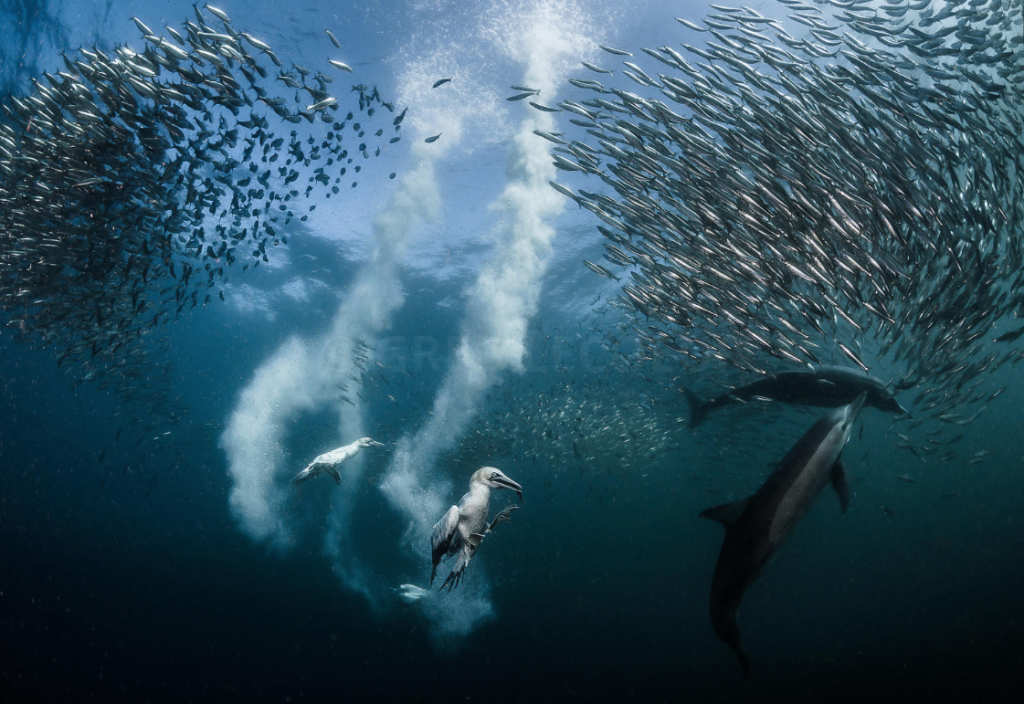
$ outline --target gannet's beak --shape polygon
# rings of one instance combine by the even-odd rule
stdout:
[[[520,484],[503,475],[494,480],[498,484],[502,487],[514,490],[522,501],[522,488]]]
[[[379,442],[371,439],[370,442],[370,446],[384,446],[384,443]]]

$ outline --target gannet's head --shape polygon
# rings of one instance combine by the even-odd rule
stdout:
[[[480,483],[492,488],[505,488],[514,490],[522,500],[522,486],[508,477],[499,469],[491,467],[483,467],[475,472],[471,478],[471,483]]]
[[[364,437],[357,440],[357,445],[361,448],[379,446],[383,446],[383,443],[375,441],[368,437]]]

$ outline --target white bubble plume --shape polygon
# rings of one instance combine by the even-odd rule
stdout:
[[[452,447],[475,414],[488,388],[499,382],[505,370],[522,371],[528,323],[537,310],[541,281],[548,266],[555,229],[549,223],[564,207],[564,198],[547,183],[557,177],[551,156],[551,143],[535,134],[535,130],[553,132],[556,124],[552,115],[523,104],[524,118],[513,140],[506,167],[507,186],[490,209],[496,218],[494,254],[468,292],[468,305],[455,359],[434,402],[429,420],[414,436],[402,438],[380,487],[390,502],[409,522],[406,538],[411,552],[428,562],[430,529],[452,502],[451,488],[462,489],[468,477],[444,478],[432,470],[437,453]],[[551,101],[567,68],[591,46],[580,19],[585,14],[572,2],[545,2],[503,6],[494,12],[483,33],[510,58],[526,64],[523,85],[540,90],[543,100]],[[466,634],[493,614],[482,565],[474,561],[470,585],[432,601],[428,615],[443,635]]]
[[[243,390],[222,439],[233,484],[229,504],[244,531],[257,541],[269,540],[286,547],[292,537],[284,506],[289,496],[287,478],[300,468],[282,467],[284,430],[300,413],[316,411],[337,400],[335,389],[340,382],[351,386],[356,340],[371,344],[390,324],[391,316],[405,301],[398,273],[415,221],[436,218],[440,205],[434,178],[434,159],[421,157],[415,167],[401,177],[386,207],[373,222],[374,253],[356,279],[351,290],[336,313],[330,328],[322,337],[313,340],[289,339],[271,358],[259,366],[248,386]],[[347,442],[360,432],[357,412],[337,408],[343,419],[339,430]],[[345,466],[346,473],[358,469],[359,462]]]
[[[256,541],[267,541],[283,550],[292,545],[298,509],[289,508],[293,493],[287,481],[301,468],[283,465],[285,428],[301,415],[331,407],[339,413],[339,438],[324,443],[323,451],[365,435],[356,383],[355,348],[358,341],[373,347],[405,300],[399,271],[418,223],[434,223],[440,218],[441,202],[435,175],[435,164],[459,144],[468,117],[478,121],[494,111],[496,96],[488,104],[480,98],[488,94],[466,78],[461,90],[474,91],[477,101],[451,100],[452,96],[430,91],[431,80],[443,70],[443,52],[432,51],[422,59],[409,58],[400,77],[399,104],[414,105],[405,127],[413,132],[410,154],[411,169],[397,179],[394,191],[372,224],[372,256],[358,275],[324,336],[309,341],[293,337],[259,367],[239,398],[222,438],[233,485],[228,503],[242,530]],[[324,537],[325,551],[340,579],[353,590],[363,594],[374,604],[377,591],[351,548],[350,524],[355,492],[344,487],[333,502]],[[361,454],[344,465],[341,473],[348,486],[358,486],[365,456]],[[338,400],[336,389],[339,383],[349,387],[348,403]],[[423,137],[443,132],[445,140],[426,145]]]

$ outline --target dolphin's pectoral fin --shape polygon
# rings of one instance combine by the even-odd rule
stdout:
[[[845,513],[849,505],[851,492],[846,477],[844,467],[840,457],[835,463],[831,471],[830,478],[832,484],[838,496],[842,513]]]
[[[722,505],[707,509],[699,514],[700,517],[718,521],[727,528],[737,521],[746,509],[749,499],[749,497],[738,501]]]
[[[328,470],[329,474],[333,477],[336,483],[340,486],[342,482],[340,472],[336,468],[333,467]]]

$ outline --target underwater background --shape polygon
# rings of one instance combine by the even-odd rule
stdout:
[[[244,272],[235,263],[206,302],[178,308],[144,334],[145,355],[64,362],[62,351],[86,332],[52,322],[42,343],[17,337],[18,304],[5,296],[0,331],[0,701],[727,701],[1004,700],[1024,686],[1024,530],[1019,509],[1024,501],[1024,391],[1014,361],[990,372],[985,382],[994,394],[979,420],[958,426],[957,461],[942,462],[899,445],[892,415],[867,408],[843,456],[854,497],[845,515],[827,489],[744,600],[740,621],[754,673],[747,679],[710,626],[707,598],[723,531],[699,512],[752,493],[821,410],[775,404],[724,410],[692,429],[683,387],[711,394],[752,377],[703,357],[696,365],[637,341],[647,323],[620,294],[630,275],[603,276],[582,263],[605,261],[599,219],[546,185],[536,191],[533,159],[550,161],[549,144],[529,131],[563,132],[565,117],[533,110],[509,87],[543,85],[537,101],[553,107],[586,62],[614,63],[597,45],[628,49],[696,41],[674,17],[696,23],[715,9],[699,3],[518,0],[494,3],[219,0],[235,26],[270,44],[286,65],[345,61],[332,86],[343,112],[356,109],[351,82],[374,88],[394,109],[354,118],[383,131],[337,190],[315,191],[262,256],[237,255],[263,264]],[[155,29],[195,18],[192,2],[1,0],[0,79],[4,95],[25,97],[41,73],[63,71],[62,51],[144,45],[132,16]],[[496,465],[524,487],[519,510],[485,542],[458,589],[405,603],[399,585],[429,585],[427,530],[463,492],[472,471]],[[286,481],[314,457],[363,434],[386,445],[362,451],[337,488],[326,476],[292,489]],[[1021,2],[1003,2],[1012,32],[1021,31]],[[756,12],[783,19],[787,5],[758,1]],[[881,361],[871,372],[887,383],[900,372]],[[281,137],[312,124],[274,126]],[[497,491],[491,513],[512,500]],[[851,364],[833,345],[830,363]]]

